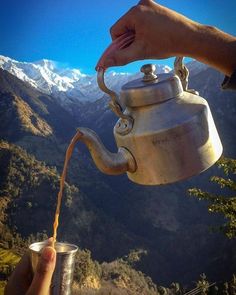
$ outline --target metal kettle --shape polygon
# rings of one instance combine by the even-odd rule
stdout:
[[[110,107],[120,117],[114,127],[114,135],[118,148],[118,153],[111,153],[105,148],[95,132],[86,128],[78,128],[81,135],[80,140],[86,144],[97,167],[106,174],[121,174],[126,172],[130,180],[136,183],[146,185],[158,185],[176,182],[198,174],[210,167],[218,160],[222,152],[222,145],[212,117],[210,109],[206,100],[198,95],[196,91],[188,89],[188,70],[183,64],[183,58],[176,58],[174,73],[156,75],[154,66],[149,64],[142,67],[143,77],[127,83],[122,87],[119,97],[116,93],[106,87],[104,80],[104,69],[99,69],[98,74],[98,83],[101,89],[111,96]]]

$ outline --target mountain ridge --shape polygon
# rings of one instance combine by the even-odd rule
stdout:
[[[36,62],[20,62],[0,55],[0,68],[6,70],[17,77],[21,80],[28,83],[35,88],[46,94],[57,96],[64,105],[71,101],[95,101],[103,96],[103,92],[98,88],[96,80],[96,74],[90,75],[82,74],[79,69],[57,67],[57,62],[44,59]],[[120,91],[121,85],[125,82],[141,75],[139,74],[108,72],[105,77],[107,85],[116,91]],[[163,66],[157,65],[157,69],[158,73],[169,72],[171,69],[167,66]]]

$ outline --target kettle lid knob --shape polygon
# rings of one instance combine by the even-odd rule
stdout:
[[[147,81],[152,81],[156,79],[157,79],[157,75],[155,75],[156,67],[154,64],[146,64],[141,67],[141,72],[144,73],[143,79],[142,80],[146,82]]]

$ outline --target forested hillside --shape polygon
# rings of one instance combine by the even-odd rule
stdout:
[[[199,176],[172,185],[149,187],[132,184],[125,175],[115,177],[104,175],[96,169],[87,150],[82,144],[78,144],[71,158],[63,200],[58,239],[77,244],[80,248],[75,276],[76,280],[75,288],[79,294],[92,294],[91,288],[99,294],[105,294],[109,288],[116,294],[166,294],[161,285],[169,289],[172,282],[179,282],[172,285],[172,294],[180,294],[196,286],[193,282],[202,281],[217,282],[219,294],[223,294],[224,282],[229,281],[233,287],[235,278],[231,279],[236,268],[235,239],[229,239],[220,232],[212,232],[209,228],[219,226],[225,221],[219,214],[209,214],[206,202],[200,202],[195,198],[190,198],[188,192],[189,188],[200,188],[213,194],[220,190],[210,180],[211,176],[223,174],[216,165]],[[41,240],[52,235],[52,225],[59,186],[59,179],[63,164],[66,147],[78,126],[90,127],[96,131],[110,150],[116,151],[112,130],[116,119],[108,108],[105,96],[94,102],[78,102],[65,109],[53,96],[43,94],[5,71],[0,70],[0,223],[1,248],[0,252],[2,281],[6,279],[19,257],[33,240]],[[208,99],[224,148],[224,156],[235,158],[236,139],[234,133],[236,126],[235,92],[220,92],[221,75],[211,69],[207,69],[192,77],[190,87],[198,90],[200,94]],[[199,278],[205,272],[206,277]]]

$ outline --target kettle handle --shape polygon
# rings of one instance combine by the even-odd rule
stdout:
[[[102,68],[98,68],[97,77],[97,82],[101,90],[109,95],[111,99],[109,102],[109,105],[113,112],[119,117],[124,119],[128,119],[130,117],[123,113],[121,105],[119,103],[118,94],[112,90],[108,88],[105,84],[104,77],[105,69],[101,67]]]
[[[194,94],[199,95],[199,94],[196,90],[192,89],[189,89],[188,86],[189,71],[185,65],[184,65],[183,61],[184,57],[178,57],[178,55],[175,59],[174,64],[174,69],[175,75],[177,75],[178,76],[180,80],[184,91]]]
[[[127,126],[129,130],[132,129],[133,122],[133,118],[129,116],[124,114],[121,105],[119,104],[119,100],[118,96],[114,91],[110,89],[105,85],[104,76],[106,68],[104,64],[105,59],[113,52],[123,49],[127,47],[133,42],[135,37],[134,33],[130,32],[126,32],[128,33],[123,34],[116,39],[109,45],[100,58],[96,66],[97,74],[97,82],[101,90],[109,95],[111,99],[109,103],[109,105],[112,110],[116,115],[124,120],[124,126]]]
[[[175,59],[174,64],[174,69],[175,75],[176,75],[180,78],[182,85],[184,91],[187,91],[188,87],[188,83],[189,71],[185,65],[184,65],[183,61],[184,57],[178,57],[178,55]]]
[[[117,132],[122,135],[126,135],[127,134],[132,130],[133,126],[134,120],[131,116],[124,114],[121,106],[118,101],[118,97],[117,93],[110,89],[105,85],[104,78],[105,69],[99,67],[97,77],[97,82],[101,90],[109,95],[111,99],[109,102],[109,105],[112,111],[119,117],[121,121],[118,125]]]

